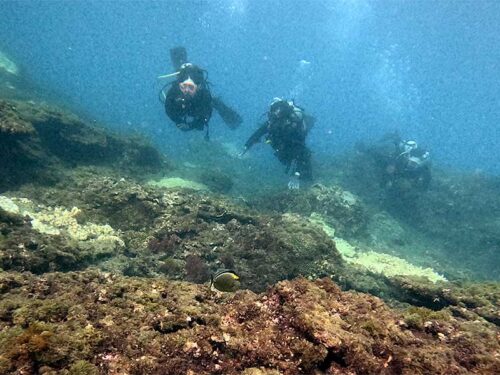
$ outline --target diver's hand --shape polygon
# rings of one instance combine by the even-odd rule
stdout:
[[[186,130],[190,130],[191,128],[191,126],[186,123],[177,123],[176,126],[178,129],[186,131]]]
[[[248,147],[245,146],[243,150],[238,155],[237,154],[238,158],[242,158],[246,153],[248,151]]]

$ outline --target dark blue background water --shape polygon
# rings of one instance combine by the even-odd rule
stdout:
[[[245,119],[244,127],[235,132],[229,132],[218,118],[214,118],[212,128],[215,139],[233,142],[239,147],[256,126],[258,119],[274,96],[294,96],[296,101],[320,120],[309,138],[313,149],[335,153],[348,149],[358,140],[373,140],[390,130],[399,129],[403,136],[415,138],[430,149],[436,161],[455,166],[498,173],[500,150],[500,1],[278,1],[250,0],[186,1],[176,0],[156,2],[104,1],[4,1],[0,2],[0,50],[7,52],[23,67],[25,72],[43,84],[65,94],[65,98],[95,118],[119,129],[134,129],[152,136],[171,153],[187,139],[203,135],[178,132],[166,118],[157,97],[160,87],[155,76],[170,72],[169,48],[179,45],[187,46],[192,61],[208,69],[216,92],[241,112]]]

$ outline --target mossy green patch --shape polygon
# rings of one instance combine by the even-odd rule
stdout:
[[[99,372],[98,368],[94,365],[84,360],[80,360],[76,362],[68,369],[67,375],[97,375],[100,373]]]

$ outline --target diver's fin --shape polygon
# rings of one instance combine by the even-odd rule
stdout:
[[[243,121],[242,117],[234,110],[228,106],[219,98],[213,97],[212,100],[212,104],[213,108],[217,111],[227,126],[232,129],[236,129]]]
[[[385,133],[380,139],[378,142],[382,143],[390,141],[396,144],[399,144],[402,140],[398,130],[393,130],[395,131]]]
[[[188,62],[187,57],[187,52],[185,48],[183,47],[176,47],[171,49],[170,48],[170,53],[171,61],[175,71],[179,71],[182,64],[186,63]]]

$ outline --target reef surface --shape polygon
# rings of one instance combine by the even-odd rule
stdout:
[[[2,298],[0,305],[0,369],[1,373],[86,374],[319,374],[402,374],[495,374],[500,370],[498,331],[486,322],[455,317],[447,310],[438,312],[413,307],[396,312],[390,309],[378,298],[362,293],[344,292],[328,278],[312,282],[302,278],[280,282],[261,295],[244,290],[230,295],[211,291],[205,286],[154,278],[129,278],[93,271],[52,273],[41,276],[13,273],[0,273],[0,291]]]
[[[385,242],[384,232],[404,233],[406,223],[375,209],[372,201],[353,186],[352,191],[337,183],[317,184],[297,192],[275,192],[247,198],[227,195],[234,183],[223,169],[204,174],[188,165],[179,168],[144,140],[116,135],[52,106],[32,101],[1,100],[0,105],[0,149],[6,157],[0,165],[0,241],[0,374],[267,374],[495,374],[500,372],[500,287],[498,283],[463,281],[450,272],[432,268],[437,263],[415,264],[388,250],[397,243]],[[209,289],[210,275],[222,268],[234,269],[240,276],[242,289],[235,293],[222,293]],[[196,183],[186,178],[190,173],[197,177]]]

